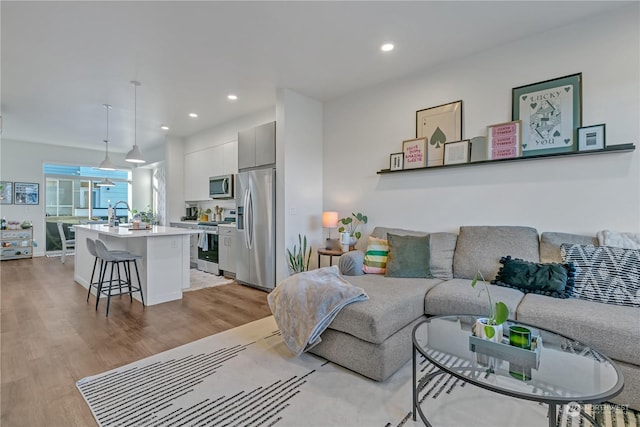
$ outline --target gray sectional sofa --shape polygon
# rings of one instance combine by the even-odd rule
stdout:
[[[369,300],[347,305],[321,335],[322,342],[309,351],[313,353],[377,381],[384,381],[411,359],[412,352],[411,333],[414,326],[428,316],[448,314],[468,314],[487,315],[487,298],[469,285],[476,271],[480,270],[488,281],[495,277],[500,267],[499,259],[507,255],[535,262],[562,262],[560,244],[598,244],[595,237],[553,232],[538,233],[535,229],[528,227],[498,226],[461,226],[458,234],[441,232],[433,233],[380,227],[376,227],[370,235],[385,239],[388,232],[399,235],[430,236],[430,264],[433,278],[395,278],[372,274],[363,274],[362,267],[366,242],[359,242],[362,249],[345,254],[338,260],[341,272],[349,282],[364,289],[369,296]],[[612,401],[640,410],[640,309],[570,298],[562,299],[522,292],[516,289],[490,285],[493,299],[505,301],[510,310],[510,318],[551,330],[579,340],[608,355],[622,370],[625,382],[624,391]]]

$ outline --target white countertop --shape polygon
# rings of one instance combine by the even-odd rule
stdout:
[[[200,233],[200,230],[184,228],[168,227],[155,225],[148,229],[142,229],[138,230],[129,228],[124,226],[110,227],[108,225],[98,224],[88,224],[86,225],[78,225],[72,226],[76,229],[85,229],[95,231],[101,234],[124,238],[148,237],[152,237],[176,235],[187,235]]]
[[[235,222],[233,223],[220,223],[219,222],[218,227],[227,227],[236,228],[236,224]]]

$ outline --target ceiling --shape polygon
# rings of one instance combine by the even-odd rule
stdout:
[[[631,2],[593,1],[402,2],[396,1],[315,2],[173,1],[5,1],[0,2],[1,24],[1,109],[3,138],[103,150],[106,136],[106,115],[103,103],[112,104],[109,119],[110,151],[126,153],[133,143],[134,89],[131,80],[142,82],[137,91],[137,141],[143,152],[161,144],[168,135],[184,138],[220,123],[274,106],[277,88],[289,88],[323,102],[389,80],[413,74],[453,59],[481,51],[590,17]],[[397,48],[387,54],[380,51],[381,43],[392,41]],[[231,92],[239,97],[233,103],[226,98]],[[186,116],[192,111],[200,115],[195,119]],[[171,127],[167,132],[160,129],[161,123]]]

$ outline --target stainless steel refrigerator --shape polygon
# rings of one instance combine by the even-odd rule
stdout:
[[[237,245],[236,280],[240,283],[266,290],[272,290],[275,286],[275,169],[270,168],[241,172],[237,175],[236,184]]]

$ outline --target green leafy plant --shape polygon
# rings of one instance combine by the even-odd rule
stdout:
[[[292,273],[297,273],[307,271],[309,270],[309,264],[311,256],[312,251],[312,247],[310,245],[307,250],[307,240],[306,236],[302,237],[299,233],[298,237],[299,245],[300,246],[294,245],[293,252],[287,249],[288,259],[289,268]]]
[[[361,233],[357,228],[362,224],[366,224],[369,218],[361,213],[352,213],[350,217],[342,218],[338,221],[343,225],[339,227],[338,232],[342,233],[346,231],[352,236],[356,237],[357,240],[361,237]]]
[[[471,284],[474,289],[479,280],[481,280],[488,297],[489,307],[489,316],[487,319],[487,323],[484,327],[486,336],[490,339],[495,335],[495,330],[491,326],[501,325],[503,323],[508,319],[509,314],[509,310],[506,304],[502,301],[498,301],[493,304],[489,288],[481,272],[478,270],[475,274]]]

